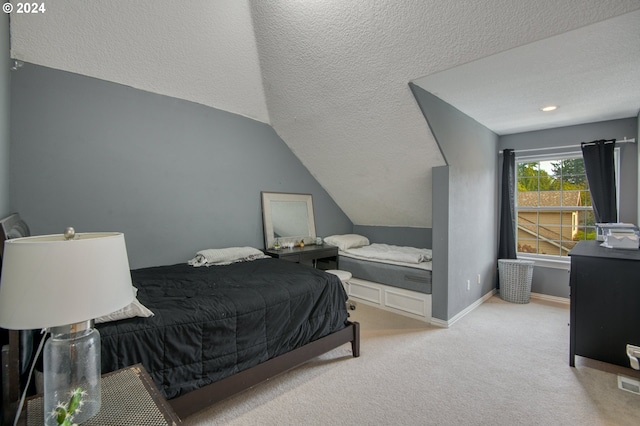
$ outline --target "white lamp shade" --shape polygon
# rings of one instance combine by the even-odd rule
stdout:
[[[123,233],[79,233],[75,239],[68,240],[62,235],[53,235],[19,238],[5,241],[0,290],[0,326],[9,329],[33,329],[55,327],[86,321],[111,313],[131,303],[134,297],[124,237]]]

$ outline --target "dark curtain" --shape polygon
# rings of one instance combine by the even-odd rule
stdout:
[[[513,149],[504,149],[503,154],[502,187],[501,196],[501,204],[500,227],[498,259],[516,259],[515,226],[515,153]]]
[[[615,139],[611,140],[600,140],[581,144],[586,174],[590,189],[596,223],[617,223],[616,190],[614,160]]]

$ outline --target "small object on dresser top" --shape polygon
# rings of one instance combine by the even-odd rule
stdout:
[[[609,233],[605,237],[605,241],[600,245],[607,248],[622,249],[628,249],[637,250],[639,247],[639,239],[637,235],[633,231],[629,230],[609,230]]]
[[[636,225],[629,223],[595,223],[596,233],[596,240],[601,241],[605,241],[607,235],[611,232],[632,232],[636,235],[640,236],[640,231]]]

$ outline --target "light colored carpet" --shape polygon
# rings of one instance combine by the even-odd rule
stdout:
[[[528,304],[511,304],[495,296],[446,330],[360,304],[351,314],[353,320],[362,323],[361,357],[352,359],[349,345],[342,346],[302,366],[186,419],[187,426],[224,425],[560,425],[640,425],[640,396],[617,389],[617,374],[607,371],[607,367],[579,358],[575,368],[569,367],[569,306],[535,300]],[[621,369],[631,377],[640,377],[635,370]]]

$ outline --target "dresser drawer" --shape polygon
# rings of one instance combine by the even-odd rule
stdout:
[[[299,263],[301,259],[301,256],[298,254],[292,254],[290,255],[280,256],[280,259],[283,260],[292,262]]]
[[[284,260],[297,263],[301,263],[315,266],[318,259],[333,259],[337,267],[338,255],[338,247],[327,245],[308,245],[303,247],[296,247],[289,249],[286,248],[278,250],[264,250],[264,253],[272,257],[275,257]]]
[[[299,257],[299,261],[302,262],[310,261],[323,258],[331,257],[335,257],[337,254],[335,250],[328,249],[324,250],[316,250],[312,252],[306,252],[300,253]]]

